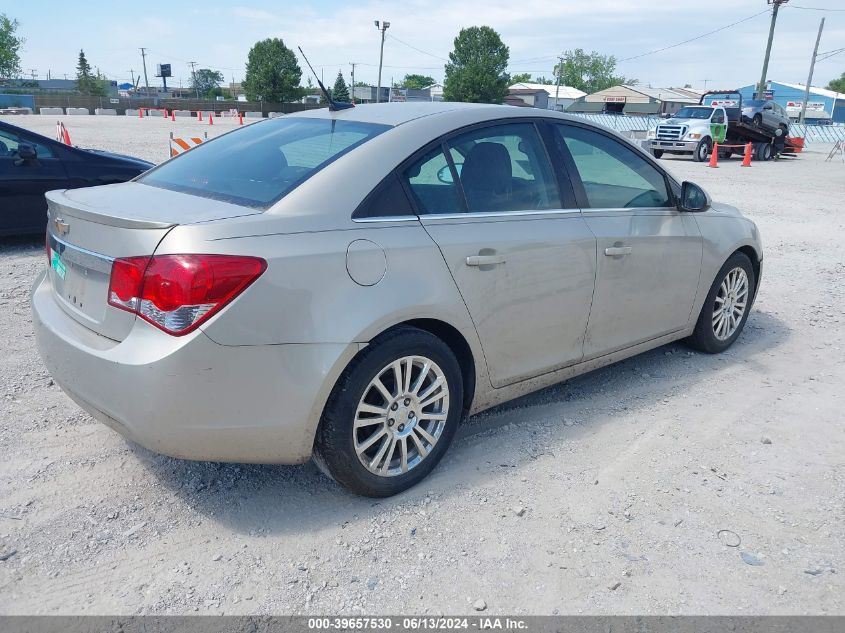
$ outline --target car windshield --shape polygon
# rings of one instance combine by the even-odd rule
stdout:
[[[674,118],[691,119],[709,119],[713,110],[708,107],[682,107],[674,116]]]
[[[185,193],[217,199],[257,208],[267,208],[335,159],[385,131],[389,126],[329,119],[280,117],[243,128],[198,146],[144,175],[137,181],[144,184]]]

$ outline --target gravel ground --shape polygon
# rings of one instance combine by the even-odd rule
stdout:
[[[469,420],[437,471],[417,488],[392,499],[376,501],[351,496],[318,473],[313,465],[290,467],[194,463],[159,456],[130,443],[81,412],[52,382],[35,351],[27,293],[44,260],[41,238],[0,242],[0,614],[103,614],[428,613],[605,614],[845,614],[845,432],[842,412],[845,251],[842,247],[845,164],[823,162],[829,148],[815,144],[799,159],[739,167],[739,160],[725,161],[717,171],[681,158],[665,162],[677,176],[702,183],[716,198],[739,206],[760,225],[766,248],[763,285],[744,332],[734,348],[717,357],[693,353],[680,344],[667,346],[522,399]],[[74,142],[161,160],[167,156],[167,132],[226,131],[232,122],[210,126],[181,122],[67,117]],[[12,122],[52,134],[55,120],[20,116]]]

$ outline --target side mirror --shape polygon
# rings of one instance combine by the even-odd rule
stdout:
[[[26,161],[31,160],[37,160],[37,152],[34,146],[23,143],[19,143],[17,150],[18,157],[22,160]]]
[[[698,185],[689,181],[685,181],[682,185],[681,195],[678,204],[679,211],[686,212],[702,212],[707,210],[711,205],[711,200],[707,193]]]

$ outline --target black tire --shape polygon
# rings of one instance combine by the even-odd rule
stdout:
[[[708,160],[712,146],[711,141],[709,137],[702,138],[696,147],[693,154],[693,158],[695,162],[705,162]]]
[[[760,114],[755,114],[752,120],[752,124],[756,127],[761,128],[762,126],[762,115]]]
[[[729,348],[739,336],[743,329],[748,317],[756,291],[756,280],[753,267],[747,255],[736,251],[725,263],[718,272],[702,307],[699,317],[692,335],[685,340],[688,345],[700,351],[708,353],[719,353]],[[735,330],[730,336],[724,339],[719,339],[714,331],[713,320],[713,315],[717,307],[716,298],[722,283],[730,272],[737,268],[742,268],[748,279],[747,295],[745,305],[745,309]]]
[[[660,149],[652,149],[651,152],[653,156],[657,159],[659,159],[663,156],[664,152],[664,150]]]
[[[326,404],[315,440],[314,460],[323,472],[354,493],[364,496],[382,498],[397,494],[417,484],[435,468],[449,447],[463,415],[463,381],[459,363],[450,348],[440,339],[428,332],[413,327],[400,327],[375,338],[350,364],[341,375]],[[425,457],[414,467],[403,473],[390,476],[384,476],[373,473],[362,464],[355,450],[353,425],[359,403],[371,381],[394,361],[410,355],[425,357],[437,364],[444,374],[449,393],[449,403],[445,424],[439,437]]]
[[[733,153],[732,149],[720,149],[719,154],[719,159],[722,160],[726,160],[730,159],[733,155]]]
[[[772,145],[769,143],[759,143],[756,148],[756,158],[760,161],[764,162],[770,160],[772,157]]]

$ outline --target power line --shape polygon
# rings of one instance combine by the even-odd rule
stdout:
[[[845,12],[845,9],[834,9],[813,7],[809,7],[794,5],[790,5],[789,8],[804,10],[820,11],[827,12]]]
[[[761,15],[769,13],[768,9],[747,17],[727,25],[692,38],[658,49],[630,57],[617,60],[619,63],[629,61],[675,48],[683,45],[703,38],[728,29],[755,18]]]
[[[443,61],[448,61],[448,59],[439,56],[424,50],[418,48],[396,37],[391,34],[387,34],[387,37],[400,43],[401,44],[418,52]]]

